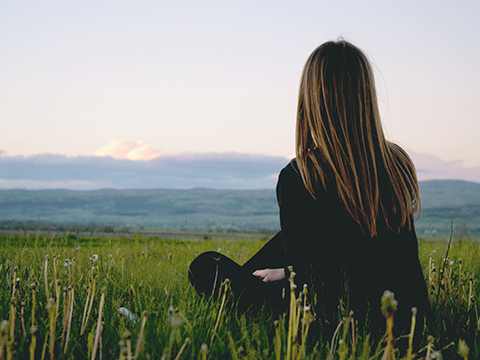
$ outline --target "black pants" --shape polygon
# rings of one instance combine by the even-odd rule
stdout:
[[[249,309],[255,312],[259,310],[265,305],[267,311],[272,310],[277,313],[285,311],[288,305],[289,297],[288,281],[284,279],[278,282],[266,283],[251,274],[256,270],[265,269],[286,268],[286,256],[281,231],[270,240],[249,260],[242,266],[220,253],[211,251],[203,253],[192,262],[189,269],[189,280],[200,295],[207,296],[217,296],[221,285],[225,279],[231,280],[230,285],[240,312]]]

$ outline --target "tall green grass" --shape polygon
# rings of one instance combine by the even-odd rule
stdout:
[[[189,284],[187,271],[189,263],[199,254],[208,250],[217,250],[242,264],[263,245],[263,241],[222,240],[180,241],[144,237],[103,239],[90,238],[1,235],[0,240],[0,322],[0,359],[126,359],[130,358],[151,359],[380,359],[387,355],[388,341],[375,342],[356,329],[354,315],[346,314],[333,338],[324,337],[319,323],[314,321],[308,308],[292,303],[292,311],[284,317],[274,318],[262,312],[258,315],[239,314],[229,306],[228,283],[218,299],[200,298]],[[448,243],[421,241],[419,252],[429,288],[434,320],[424,331],[422,357],[431,356],[442,349],[443,358],[480,359],[478,303],[479,291],[477,287],[480,271],[480,245],[476,241],[454,241],[449,252],[449,259],[444,261]],[[117,311],[123,306],[138,316],[132,320]]]

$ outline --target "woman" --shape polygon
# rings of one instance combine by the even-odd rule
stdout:
[[[365,55],[351,43],[342,40],[321,44],[308,58],[301,78],[296,127],[296,158],[281,171],[277,186],[277,197],[280,209],[281,232],[271,240],[248,262],[242,267],[220,254],[211,252],[200,255],[190,266],[190,279],[199,292],[209,294],[216,291],[223,278],[233,279],[231,285],[241,308],[266,306],[281,311],[289,300],[281,298],[289,275],[288,266],[292,266],[296,274],[295,281],[299,290],[306,283],[315,305],[316,316],[326,324],[336,326],[341,310],[354,310],[361,324],[368,320],[371,329],[379,328],[383,322],[380,312],[380,299],[385,290],[393,291],[399,307],[395,315],[396,335],[410,331],[411,307],[418,307],[417,333],[423,329],[423,316],[428,308],[427,289],[418,257],[418,246],[412,218],[420,206],[419,188],[413,163],[403,149],[385,139],[380,119],[372,69]]]

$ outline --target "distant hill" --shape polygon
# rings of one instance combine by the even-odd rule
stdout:
[[[52,190],[0,190],[0,219],[35,220],[57,223],[82,223],[111,224],[117,226],[169,228],[182,228],[186,226],[196,228],[270,229],[279,227],[278,212],[274,190],[215,190],[207,189],[173,190],[158,189],[150,190],[118,190],[106,189],[94,191]]]
[[[416,226],[418,230],[426,232],[433,232],[437,231],[446,232],[450,232],[450,219],[453,218],[454,228],[459,232],[467,232],[480,233],[480,184],[476,183],[459,180],[434,180],[428,181],[420,182],[420,189],[422,204],[422,211],[420,219]]]
[[[223,229],[227,228],[240,229],[279,229],[278,208],[274,190],[217,190],[207,189],[173,190],[162,189],[146,190],[118,190],[106,189],[93,191],[51,190],[0,190],[0,220],[12,220],[23,221],[40,219],[41,221],[65,224],[108,224],[117,226],[168,228],[184,228]],[[420,185],[422,204],[422,212],[420,220],[416,225],[418,232],[448,232],[450,228],[450,217],[453,216],[455,226],[457,230],[480,233],[480,184],[463,181],[442,181],[422,181]]]

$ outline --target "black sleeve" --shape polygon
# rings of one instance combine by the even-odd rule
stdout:
[[[306,189],[300,175],[293,165],[290,164],[281,171],[277,187],[277,197],[280,209],[280,221],[287,260],[287,265],[293,267],[293,270],[296,274],[295,281],[297,289],[301,289],[304,284],[311,285],[312,281],[311,253],[316,251],[318,232],[317,226],[318,222],[318,212],[316,211],[317,203]],[[287,267],[286,272],[286,277],[290,275]]]

